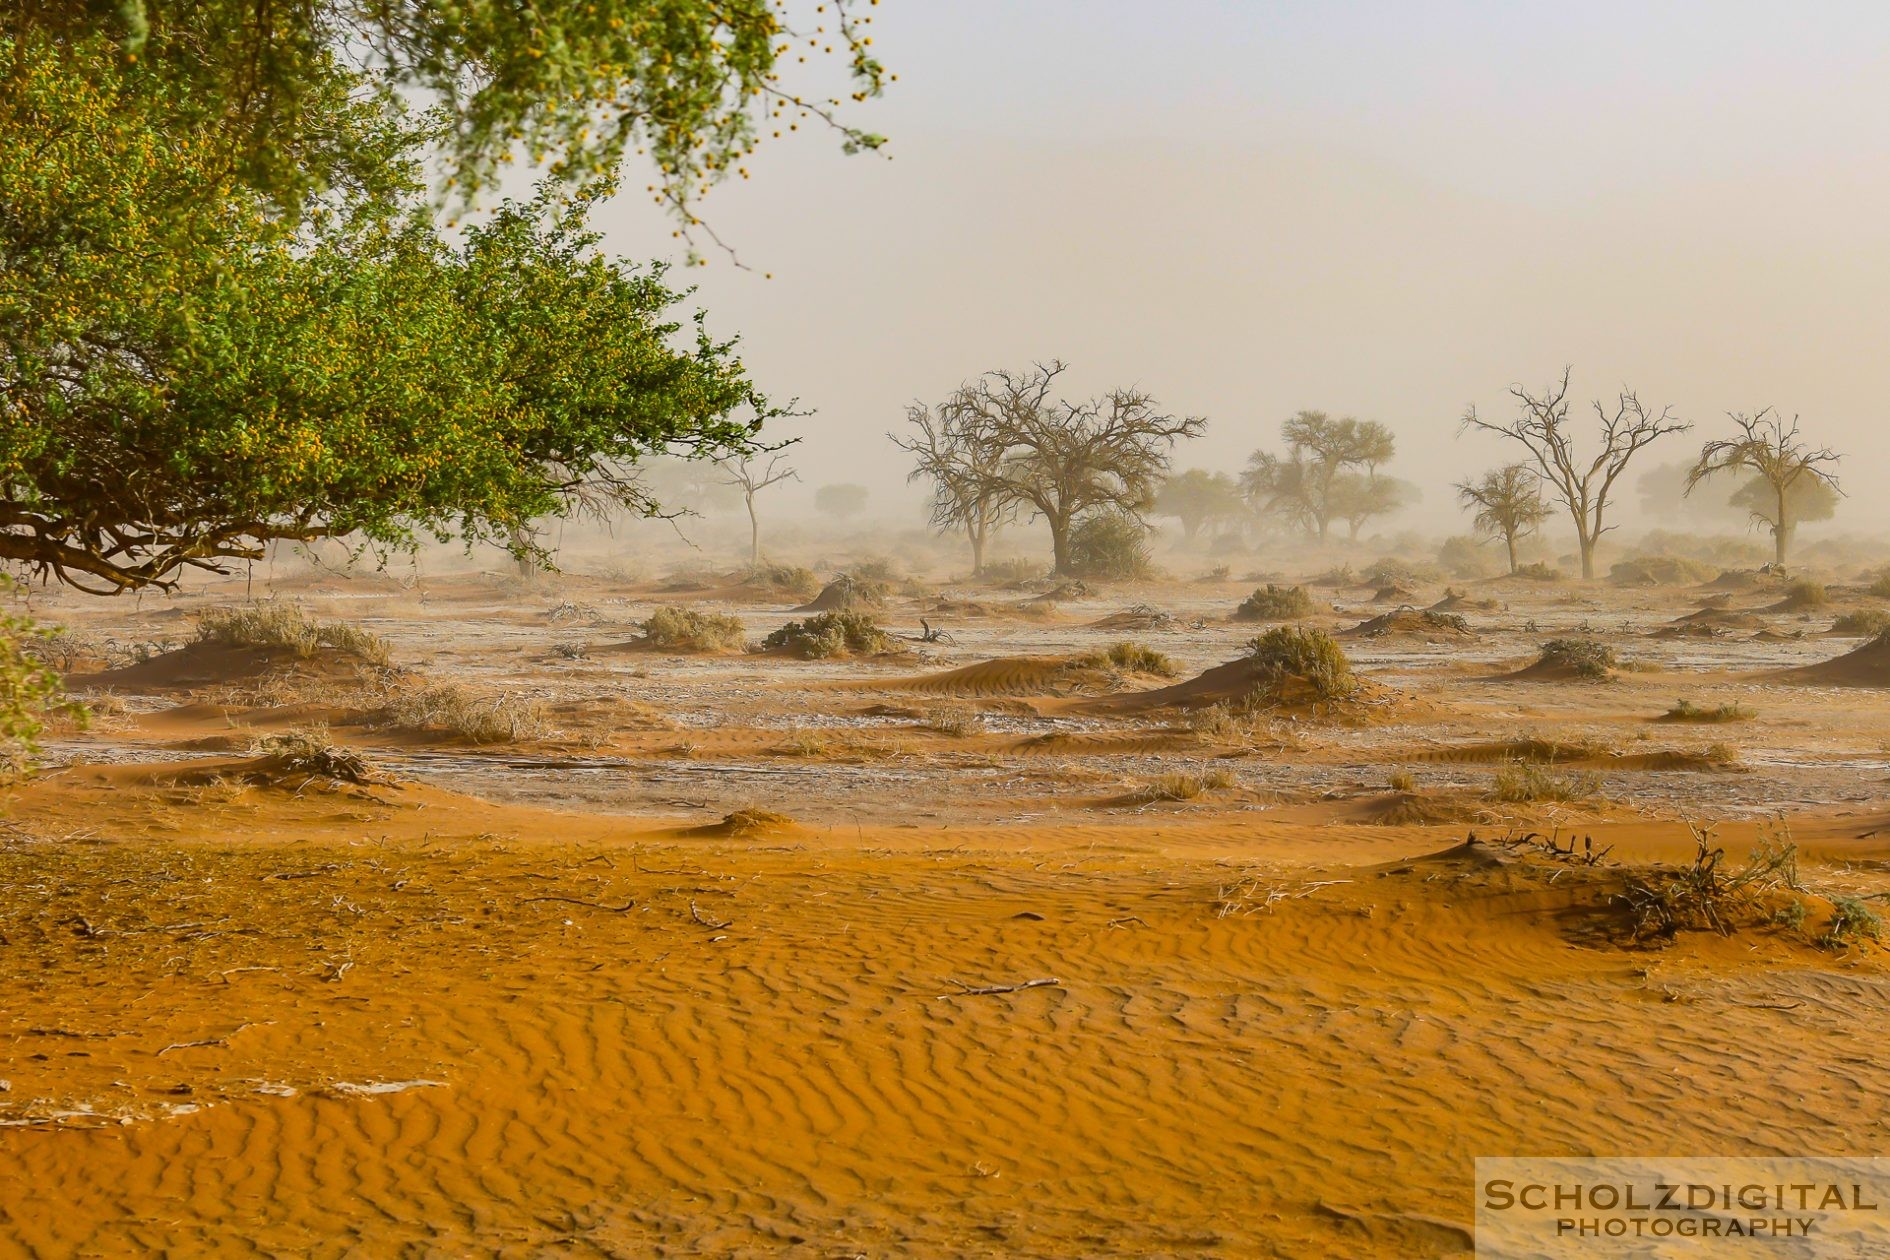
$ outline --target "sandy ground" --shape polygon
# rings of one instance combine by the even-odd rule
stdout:
[[[1484,1154],[1853,1153],[1883,1146],[1890,1114],[1874,1041],[1890,994],[1877,946],[1819,944],[1823,899],[1805,924],[1638,936],[1626,900],[1647,862],[1684,870],[1706,821],[1736,867],[1762,835],[1796,844],[1800,879],[1825,896],[1890,891],[1890,689],[1774,678],[1858,646],[1826,635],[1831,610],[1770,612],[1712,637],[1657,637],[1717,592],[1504,582],[1470,589],[1470,636],[1346,638],[1371,700],[1344,713],[1282,712],[1234,736],[1136,700],[1175,679],[1059,673],[1057,662],[1130,638],[1172,655],[1182,682],[1235,657],[1259,627],[1226,620],[1252,582],[1111,587],[1032,607],[1033,591],[895,593],[881,618],[900,635],[943,624],[954,639],[864,661],[673,655],[632,647],[635,621],[661,601],[735,612],[758,637],[799,600],[571,580],[529,588],[465,574],[427,584],[286,580],[274,594],[385,636],[401,671],[539,701],[549,727],[526,740],[479,746],[374,720],[384,676],[219,659],[203,678],[166,655],[205,608],[241,599],[240,584],[138,602],[61,600],[41,609],[101,655],[71,672],[107,712],[90,730],[57,732],[46,772],[7,793],[0,833],[1,1254],[528,1255],[1463,1255],[1471,1248],[1471,1159]],[[320,720],[375,768],[364,784],[270,771],[253,741]],[[1628,665],[1603,683],[1513,679],[1543,639],[1575,632],[1607,640]],[[1497,802],[1489,792],[1502,763],[1553,744],[1557,773],[1592,775],[1597,793],[1573,802]],[[1387,609],[1365,590],[1319,590],[1319,623],[1339,631]],[[1748,720],[1704,727],[1655,721],[1677,699],[1746,705]],[[1609,852],[1593,867],[1517,840],[1532,829]],[[1150,785],[1216,770],[1214,787],[1163,800]],[[1733,609],[1769,609],[1772,594],[1733,592]],[[983,613],[933,611],[940,596],[983,604]],[[123,669],[137,643],[158,663]]]

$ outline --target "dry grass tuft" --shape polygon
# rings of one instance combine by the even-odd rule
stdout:
[[[306,659],[324,647],[375,665],[386,665],[391,657],[386,641],[365,629],[343,622],[316,623],[301,608],[293,604],[267,603],[209,610],[196,625],[192,641],[222,647],[286,650]]]
[[[656,609],[649,618],[637,624],[643,633],[643,642],[653,647],[679,651],[709,652],[741,649],[745,644],[745,632],[741,621],[732,615],[708,613],[685,607],[665,607]]]
[[[1559,773],[1550,766],[1535,762],[1518,760],[1508,763],[1497,770],[1488,794],[1491,800],[1507,803],[1575,802],[1597,796],[1601,786],[1599,776],[1588,772]]]
[[[395,692],[383,710],[384,720],[390,725],[416,731],[442,734],[479,745],[543,739],[551,733],[541,704],[517,692],[479,693],[457,684],[447,683]]]

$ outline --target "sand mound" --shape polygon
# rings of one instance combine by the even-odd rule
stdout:
[[[1415,791],[1394,791],[1363,799],[1347,812],[1338,816],[1337,821],[1369,826],[1420,826],[1449,824],[1480,819],[1488,812],[1487,807],[1469,799],[1454,796]]]
[[[73,689],[107,689],[135,693],[166,693],[185,692],[213,686],[250,683],[268,675],[306,684],[355,685],[374,675],[380,668],[349,652],[323,647],[306,656],[285,648],[236,647],[207,643],[193,643],[129,665],[96,673],[71,676],[67,681]]]
[[[1447,588],[1445,596],[1429,606],[1428,611],[1437,612],[1449,612],[1467,609],[1477,611],[1494,611],[1500,607],[1499,601],[1492,599],[1479,599],[1470,597],[1465,593],[1454,588]]]
[[[1726,629],[1756,629],[1764,627],[1767,623],[1763,618],[1750,611],[1738,611],[1717,607],[1707,607],[1676,618],[1672,624],[1679,625],[1700,625]]]
[[[1385,637],[1416,638],[1432,642],[1470,640],[1477,636],[1461,615],[1429,610],[1419,610],[1406,606],[1369,619],[1341,632],[1341,637]]]
[[[996,698],[1052,694],[1068,684],[1070,659],[1062,657],[1013,657],[991,659],[941,673],[884,684],[897,689],[921,694],[969,698]]]
[[[891,590],[885,582],[858,580],[844,573],[824,587],[813,600],[792,610],[796,612],[821,612],[883,607]]]
[[[1836,658],[1811,665],[1772,672],[1763,676],[1770,680],[1794,685],[1835,687],[1890,687],[1890,634],[1883,634]]]
[[[1376,587],[1372,599],[1374,603],[1395,603],[1406,604],[1416,598],[1416,592],[1413,588],[1397,583],[1390,583]]]
[[[1134,632],[1176,628],[1180,623],[1177,617],[1146,604],[1139,604],[1120,612],[1109,615],[1090,623],[1090,628],[1109,631]]]
[[[793,817],[762,808],[750,807],[733,811],[718,822],[684,830],[681,834],[698,838],[757,839],[780,837],[800,830]]]

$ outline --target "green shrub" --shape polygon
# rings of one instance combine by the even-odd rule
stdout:
[[[1313,615],[1317,607],[1303,585],[1281,586],[1270,583],[1256,590],[1235,610],[1234,621],[1297,620]]]
[[[83,721],[84,708],[65,698],[58,674],[30,652],[32,644],[50,634],[29,618],[0,610],[0,783],[15,778],[28,766],[47,717],[61,713]],[[0,577],[0,591],[9,584]]]
[[[1147,541],[1148,527],[1132,513],[1117,510],[1094,512],[1078,520],[1072,528],[1069,540],[1070,571],[1079,576],[1115,580],[1139,579],[1149,575],[1152,567]]]
[[[1875,609],[1850,611],[1837,617],[1832,627],[1832,634],[1874,638],[1890,629],[1890,611]]]
[[[767,650],[784,650],[802,659],[823,659],[852,654],[861,656],[894,650],[895,642],[870,615],[856,611],[825,612],[802,621],[790,622],[765,637],[761,646]]]
[[[1595,640],[1586,638],[1558,638],[1543,644],[1538,662],[1541,666],[1570,669],[1577,677],[1591,679],[1607,679],[1619,664],[1618,656],[1612,648]]]
[[[1832,907],[1832,919],[1820,943],[1830,948],[1845,948],[1868,941],[1881,941],[1884,931],[1884,923],[1880,915],[1862,899],[1852,896],[1838,895],[1830,898]]]
[[[1273,627],[1251,641],[1248,646],[1249,658],[1257,665],[1263,681],[1262,685],[1277,696],[1290,682],[1297,681],[1307,686],[1319,700],[1329,700],[1349,697],[1358,690],[1358,682],[1352,672],[1349,659],[1337,641],[1324,631],[1300,626]]]
[[[700,612],[694,609],[665,607],[655,610],[648,619],[637,624],[643,632],[643,642],[651,646],[670,650],[703,652],[739,649],[745,644],[745,632],[741,621],[733,615]]]
[[[308,658],[324,647],[375,664],[387,664],[390,655],[387,643],[378,636],[359,627],[343,622],[316,623],[293,604],[269,603],[208,610],[199,621],[192,636],[195,642],[224,647],[290,651],[299,657]]]

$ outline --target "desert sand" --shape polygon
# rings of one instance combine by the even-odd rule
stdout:
[[[139,602],[41,596],[37,615],[69,626],[67,679],[100,716],[49,740],[46,769],[5,794],[0,835],[0,1161],[0,1255],[1466,1255],[1472,1246],[1471,1159],[1487,1154],[1848,1153],[1885,1144],[1890,1096],[1875,1047],[1887,971],[1869,934],[1835,932],[1838,901],[1890,892],[1890,677],[1820,610],[1772,610],[1776,593],[1508,580],[1401,591],[1401,617],[1369,588],[1309,587],[1362,682],[1353,696],[1229,713],[1255,685],[1243,646],[1266,626],[1231,619],[1255,582],[1226,578],[1044,591],[965,582],[886,592],[875,610],[894,650],[818,661],[734,650],[682,654],[641,644],[635,623],[666,604],[733,615],[757,641],[808,599],[741,587],[464,573],[411,582],[318,575],[208,584]],[[251,595],[373,632],[390,659],[186,645],[197,618]],[[1789,845],[1796,871],[1726,896],[1736,923],[1663,922],[1647,898],[1698,868],[1704,834],[1730,872]],[[474,741],[387,698],[451,682],[496,712],[528,706],[514,737]],[[1544,640],[1592,637],[1619,657],[1599,680],[1537,658]],[[280,736],[320,726],[346,754],[311,762]],[[1102,659],[1126,639],[1166,655],[1166,671]],[[1677,700],[1737,710],[1710,724],[1673,716]],[[1500,784],[1534,772],[1534,800]]]

